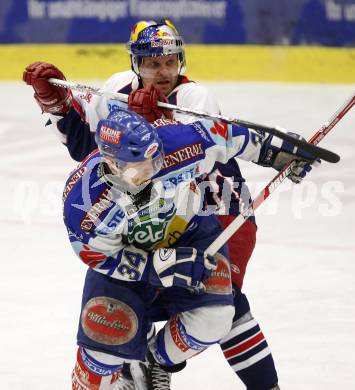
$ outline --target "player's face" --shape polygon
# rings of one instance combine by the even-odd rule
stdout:
[[[116,164],[115,160],[108,157],[106,157],[106,161],[111,169],[112,174],[118,176],[125,182],[129,185],[138,186],[142,185],[144,183],[148,183],[154,175],[155,173],[153,166],[152,159],[148,157],[146,160],[139,162],[133,162],[127,163],[124,167],[120,167]]]
[[[172,55],[156,57],[144,57],[141,65],[139,69],[142,79],[144,87],[149,84],[152,84],[160,89],[166,97],[174,89],[177,83],[179,63],[177,53]]]
[[[156,172],[155,167],[156,159],[148,158],[144,161],[138,162],[125,163],[121,165],[118,161],[110,157],[106,156],[104,159],[110,170],[106,175],[109,181],[113,184],[113,188],[121,192],[135,195],[142,191],[151,181],[152,178]]]

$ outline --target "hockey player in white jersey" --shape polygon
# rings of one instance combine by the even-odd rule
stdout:
[[[133,71],[116,73],[106,82],[104,88],[109,91],[129,93],[129,108],[144,116],[150,122],[162,117],[172,118],[171,112],[163,110],[156,105],[158,100],[164,101],[166,95],[170,103],[216,113],[219,109],[217,102],[205,88],[191,81],[182,74],[186,65],[183,41],[173,25],[168,20],[160,23],[141,21],[134,26],[128,46],[131,57]],[[74,159],[80,161],[96,147],[94,132],[99,119],[107,116],[109,112],[120,106],[125,105],[113,100],[88,95],[84,97],[72,97],[70,92],[49,84],[46,80],[51,77],[64,78],[63,74],[53,65],[44,63],[35,63],[26,68],[23,79],[34,87],[36,99],[44,112],[52,113],[49,124],[56,131]],[[235,303],[240,308],[234,319],[233,330],[224,340],[221,346],[229,363],[249,390],[265,390],[277,385],[277,376],[270,350],[257,322],[250,312],[248,300],[244,294],[236,295]],[[216,164],[215,169],[206,180],[217,185],[217,190],[206,191],[204,203],[208,205],[215,205],[223,213],[221,195],[225,183],[234,183],[229,210],[224,210],[225,215],[220,215],[219,220],[225,226],[249,204],[250,194],[235,160],[231,159],[226,165]],[[241,288],[247,264],[254,248],[256,228],[254,217],[252,215],[239,231],[228,242],[232,267],[232,276],[233,284]],[[212,134],[217,139],[226,139],[226,127],[216,122]],[[185,123],[193,121],[192,117],[176,113],[173,118]],[[292,180],[299,181],[305,172],[300,175],[293,175]]]
[[[69,177],[63,194],[65,222],[72,247],[82,261],[90,267],[85,282],[78,334],[78,358],[73,375],[73,389],[113,389],[124,361],[148,359],[149,364],[147,389],[164,390],[170,388],[170,373],[181,370],[185,365],[185,361],[217,342],[230,331],[234,314],[234,306],[227,250],[224,246],[214,258],[204,252],[222,230],[215,216],[201,207],[204,194],[203,176],[211,172],[217,162],[224,164],[231,158],[236,157],[273,167],[280,155],[289,159],[299,158],[311,162],[313,157],[284,143],[279,147],[273,138],[244,128],[228,125],[226,138],[215,139],[213,121],[203,120],[186,126],[170,120],[155,121],[154,127],[136,114],[119,108],[97,124],[96,139],[99,150],[89,155]],[[158,300],[158,309],[165,309],[170,315],[169,322],[158,332],[147,348],[147,337],[151,320],[151,303]],[[170,236],[178,225],[182,234],[177,237]],[[234,294],[240,294],[239,287],[234,287]]]

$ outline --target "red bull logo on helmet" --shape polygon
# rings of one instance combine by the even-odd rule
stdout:
[[[102,125],[100,129],[100,131],[99,135],[101,140],[108,142],[112,144],[119,144],[121,137],[121,132],[115,129],[108,126]]]
[[[159,41],[155,41],[151,42],[151,47],[161,47],[166,46],[173,45],[174,41],[173,39],[166,39]]]
[[[167,33],[169,32],[161,31],[155,31],[151,36],[151,38],[159,39],[165,37],[171,37],[171,34]]]

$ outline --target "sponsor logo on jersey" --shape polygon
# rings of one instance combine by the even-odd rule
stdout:
[[[178,184],[186,181],[190,181],[199,174],[199,168],[198,163],[194,165],[190,166],[179,171],[175,171],[163,178],[163,184],[165,189],[171,189],[175,188]]]
[[[208,137],[206,129],[202,126],[200,122],[195,122],[190,125],[200,134],[200,135],[203,139],[210,143],[211,143],[211,139]]]
[[[99,135],[101,139],[112,144],[119,144],[121,137],[121,132],[108,126],[101,125],[100,131]]]
[[[202,144],[198,142],[199,143],[192,144],[184,147],[173,152],[169,154],[165,155],[164,161],[162,169],[163,170],[176,166],[182,163],[183,162],[190,160],[196,157],[204,154],[204,151],[202,147]]]
[[[231,278],[231,274],[229,261],[222,255],[218,253],[214,256],[217,262],[217,269],[212,272],[210,277],[203,282],[206,288],[206,292],[209,293],[224,295],[228,295],[232,293]]]
[[[80,168],[71,175],[63,192],[63,203],[67,198],[67,197],[75,185],[81,178],[84,174],[87,169],[87,167],[85,166],[81,166]]]
[[[117,208],[119,209],[113,209],[109,214],[95,230],[97,234],[104,234],[104,235],[112,233],[121,223],[125,218],[125,214],[123,210],[119,207]]]
[[[152,125],[154,128],[158,128],[164,126],[178,124],[178,122],[172,119],[158,118],[160,119],[155,120],[152,124]]]
[[[157,201],[147,207],[145,207],[138,211],[137,215],[138,215],[140,222],[144,222],[145,220],[150,219],[156,216],[160,213],[169,212],[173,206],[173,202],[169,199],[159,198]]]
[[[110,207],[111,207],[113,203],[112,201],[113,197],[111,192],[107,187],[101,194],[82,220],[80,225],[82,230],[88,232],[93,228],[93,226],[98,224],[100,216]]]
[[[149,221],[145,223],[142,223],[140,227],[139,226],[135,226],[132,231],[129,235],[129,239],[130,243],[134,242],[142,246],[147,250],[151,248],[155,243],[160,241],[164,239],[165,235],[165,231],[170,219],[165,219],[159,220],[155,219],[153,224],[153,221]]]
[[[162,248],[167,247],[171,247],[180,237],[187,229],[188,223],[186,220],[176,215],[175,215],[166,230],[165,237],[164,239],[154,246],[154,249]]]
[[[138,319],[136,314],[132,308],[122,301],[108,297],[103,296],[101,297],[95,297],[91,299],[85,304],[81,317],[81,323],[84,333],[91,339],[99,343],[107,345],[119,345],[127,343],[135,337],[138,329]]]
[[[139,210],[138,217],[130,219],[128,222],[128,239],[130,243],[135,243],[148,250],[156,243],[164,239],[167,226],[176,213],[176,209],[174,203],[172,202],[165,203],[165,200],[160,198],[156,206],[151,204],[146,207]]]

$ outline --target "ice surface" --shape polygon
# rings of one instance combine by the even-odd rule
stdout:
[[[286,181],[257,212],[258,230],[257,246],[250,263],[244,287],[252,306],[252,311],[262,326],[274,355],[282,388],[289,390],[314,390],[355,389],[355,135],[354,108],[320,144],[342,155],[341,162],[334,165],[323,162],[300,187]],[[23,84],[2,82],[0,86],[0,143],[1,261],[0,284],[1,309],[0,332],[0,388],[13,390],[70,389],[69,376],[75,360],[75,340],[85,268],[71,250],[61,218],[61,191],[67,175],[75,165],[54,135],[43,128],[44,119],[33,99],[31,90]],[[354,85],[293,85],[270,83],[222,83],[205,83],[220,100],[224,113],[252,121],[281,126],[309,137],[329,118],[354,90]],[[217,346],[188,361],[187,369],[173,376],[173,389],[196,389],[211,390],[244,389],[227,364]],[[274,176],[274,171],[242,162],[243,171],[254,194]]]

